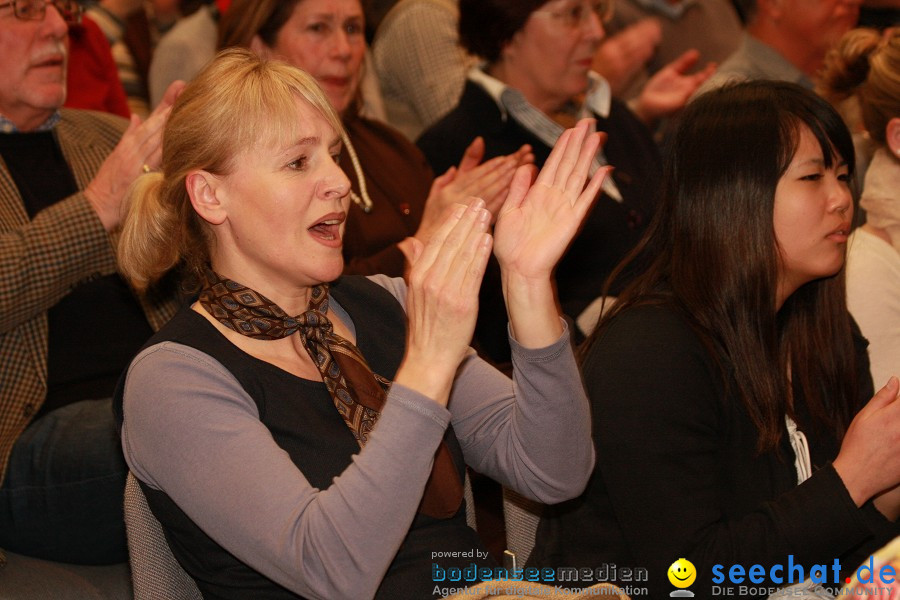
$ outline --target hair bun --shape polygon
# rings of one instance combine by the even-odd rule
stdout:
[[[823,95],[833,101],[839,101],[847,98],[855,92],[856,88],[866,81],[870,68],[869,60],[872,53],[879,46],[882,36],[880,32],[874,29],[864,28],[859,28],[850,31],[842,37],[838,44],[827,53],[822,71],[821,85]]]

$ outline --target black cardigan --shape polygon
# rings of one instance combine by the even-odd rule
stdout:
[[[671,306],[646,306],[629,309],[610,324],[590,350],[583,365],[585,385],[592,404],[593,434],[597,457],[595,471],[582,498],[552,507],[539,526],[536,546],[528,562],[540,567],[596,567],[605,563],[622,567],[648,569],[649,582],[619,584],[649,587],[650,598],[667,598],[674,588],[665,577],[669,566],[681,556],[695,564],[698,576],[691,588],[697,598],[713,598],[712,566],[722,564],[726,587],[731,564],[765,566],[768,581],[769,565],[787,563],[790,554],[808,578],[812,564],[826,564],[832,581],[831,565],[839,558],[845,576],[872,552],[898,533],[898,527],[884,518],[870,502],[858,509],[831,464],[841,446],[834,433],[812,424],[799,390],[794,390],[798,426],[808,439],[813,475],[798,487],[793,453],[786,432],[777,450],[756,454],[757,431],[736,392],[733,378],[727,390],[722,372],[700,337]],[[865,340],[859,337],[855,346],[862,377],[858,399],[860,406],[872,396]],[[733,597],[761,597],[750,593]]]

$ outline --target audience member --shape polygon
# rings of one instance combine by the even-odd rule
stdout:
[[[603,22],[612,12],[611,2],[590,3],[579,0],[520,0],[460,0],[460,37],[466,49],[487,61],[482,69],[471,70],[458,106],[424,134],[417,142],[435,171],[442,171],[459,160],[470,140],[476,136],[484,138],[487,158],[508,153],[526,143],[534,149],[536,165],[542,165],[566,124],[588,115],[598,120],[598,129],[608,134],[608,141],[594,161],[594,169],[608,162],[616,169],[604,183],[604,193],[556,270],[556,279],[563,311],[574,319],[600,295],[604,279],[639,239],[654,210],[656,189],[660,175],[660,160],[657,148],[645,124],[622,103],[611,97],[607,82],[590,71],[591,61],[604,36]],[[504,320],[498,272],[493,267],[485,277],[476,336],[480,349],[496,362],[507,362],[510,353],[501,324]],[[688,64],[663,70],[645,90],[637,109],[649,119],[679,108],[710,71],[687,77],[678,72]]]
[[[438,225],[445,207],[473,195],[484,199],[492,213],[496,213],[520,160],[528,160],[527,149],[512,149],[511,155],[478,165],[484,147],[477,143],[465,158],[461,152],[455,161],[461,163],[435,180],[421,152],[393,128],[359,114],[359,91],[365,45],[363,34],[363,12],[360,0],[235,0],[221,22],[221,46],[244,46],[264,57],[281,57],[315,77],[340,115],[347,135],[339,163],[351,181],[351,205],[343,247],[348,273],[402,275],[411,253],[413,237],[425,242]]]
[[[698,94],[721,85],[728,81],[765,79],[793,82],[812,89],[827,52],[845,33],[856,25],[859,13],[860,0],[787,0],[780,2],[769,0],[752,0],[746,3],[751,12],[746,31],[738,49],[721,64],[715,74],[698,90]]]
[[[821,83],[826,97],[839,101],[851,96],[858,102],[860,115],[868,137],[877,147],[865,176],[860,205],[866,212],[866,222],[851,237],[847,271],[848,306],[870,344],[869,355],[873,380],[879,386],[897,371],[900,361],[900,71],[900,30],[890,30],[885,34],[873,29],[857,29],[847,33],[827,59]]]
[[[459,0],[400,0],[378,27],[373,48],[374,65],[381,85],[388,121],[413,141],[457,105],[463,92],[467,71],[479,60],[460,45],[458,32]],[[662,33],[656,19],[646,19],[602,40],[595,54],[593,67],[609,81],[612,95],[617,97],[629,88],[653,53]],[[639,90],[647,83],[645,77]]]
[[[873,398],[864,341],[846,309],[843,266],[853,211],[849,182],[855,160],[850,133],[828,102],[794,83],[758,81],[726,86],[697,98],[683,113],[667,161],[660,208],[649,231],[629,260],[645,267],[602,319],[583,350],[582,372],[591,403],[597,467],[583,497],[550,508],[539,527],[536,547],[528,562],[544,567],[614,565],[646,568],[650,598],[669,598],[673,587],[666,575],[675,559],[685,558],[697,572],[691,590],[696,597],[768,597],[771,589],[812,576],[812,565],[828,565],[828,582],[835,588],[873,551],[900,532],[895,522],[900,510],[900,438],[884,433],[900,429],[900,385],[895,377]],[[714,564],[735,576],[731,565],[763,565],[763,580],[745,579],[732,595],[715,589]],[[843,568],[839,581],[829,569],[836,559]]]
[[[176,309],[174,297],[159,290],[138,297],[118,275],[110,237],[120,222],[120,204],[128,187],[141,173],[159,165],[161,132],[177,87],[173,87],[169,99],[143,123],[135,116],[131,122],[100,112],[60,109],[66,96],[67,21],[76,21],[81,9],[74,0],[57,0],[52,3],[17,0],[0,8],[0,210],[0,446],[0,548],[47,560],[86,564],[112,563],[127,560],[122,505],[126,470],[109,403],[115,382],[138,348]]]
[[[553,266],[591,205],[606,171],[598,171],[585,187],[590,161],[600,142],[586,121],[564,134],[532,187],[530,165],[520,168],[494,229],[493,248],[503,268],[515,355],[516,385],[480,360],[468,347],[477,310],[477,292],[492,243],[489,214],[481,200],[453,207],[425,246],[415,241],[408,289],[401,278],[341,276],[350,182],[335,162],[341,150],[341,121],[314,79],[299,69],[234,48],[216,58],[180,95],[166,127],[162,172],[143,179],[135,189],[120,245],[120,264],[138,289],[180,261],[190,266],[200,283],[198,302],[182,309],[133,361],[124,384],[122,440],[127,458],[175,554],[207,598],[434,598],[433,564],[442,569],[492,565],[473,530],[466,526],[461,487],[466,463],[529,496],[556,502],[580,493],[592,466],[588,408],[564,323],[557,312],[551,279]]]

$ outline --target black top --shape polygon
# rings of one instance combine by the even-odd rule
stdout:
[[[833,434],[812,423],[798,389],[794,390],[798,427],[807,436],[814,475],[798,487],[793,453],[786,432],[777,450],[756,454],[757,431],[736,392],[733,378],[728,392],[716,361],[684,317],[670,306],[644,306],[628,310],[608,325],[585,358],[583,373],[592,408],[597,465],[583,497],[551,508],[540,524],[536,547],[528,562],[541,566],[597,566],[607,563],[622,567],[647,569],[650,582],[630,584],[648,587],[652,598],[667,598],[674,588],[665,576],[671,563],[683,556],[694,564],[699,574],[691,589],[698,598],[714,597],[711,568],[720,563],[726,576],[732,563],[745,566],[787,564],[789,555],[809,573],[809,565],[840,562],[845,571],[853,570],[872,552],[898,533],[898,527],[885,519],[870,503],[858,509],[830,463],[841,446]],[[865,382],[860,389],[860,407],[872,394],[864,341],[860,336],[856,349]]]
[[[288,455],[312,486],[325,490],[348,467],[359,446],[338,412],[323,382],[302,379],[245,353],[224,338],[209,321],[186,306],[155,336],[147,343],[147,347],[165,341],[174,341],[200,350],[213,357],[229,370],[257,405],[261,421],[271,431],[273,439]],[[205,599],[295,599],[299,597],[246,565],[210,538],[164,493],[140,483],[151,509],[162,524],[173,554],[197,583]],[[331,295],[350,316],[356,328],[357,344],[373,371],[388,379],[393,379],[405,352],[406,316],[401,306],[388,291],[363,277],[346,276],[331,286]],[[381,584],[376,597],[386,599],[431,597],[434,586],[431,570],[431,552],[436,547],[467,551],[482,547],[475,532],[466,525],[464,502],[455,516],[440,520],[418,514]],[[444,437],[462,479],[465,475],[465,462],[453,429],[449,427]],[[447,565],[463,568],[473,562],[492,567],[492,561],[461,557]],[[122,388],[121,384],[114,403],[121,420]],[[379,315],[378,319],[366,318],[373,314]]]
[[[604,147],[605,156],[615,168],[613,178],[625,201],[620,204],[603,193],[587,217],[583,228],[559,263],[556,273],[559,296],[563,311],[574,318],[601,294],[603,283],[612,270],[640,239],[655,209],[662,168],[658,149],[646,127],[620,102],[613,100],[609,116],[605,118],[596,115],[598,131],[608,132],[609,137]],[[512,153],[524,144],[532,145],[537,166],[541,168],[552,150],[511,117],[504,120],[497,104],[478,84],[468,81],[457,107],[425,132],[417,142],[427,157],[434,172],[439,173],[458,163],[466,148],[477,135],[485,140],[485,159]],[[499,271],[496,262],[492,260],[482,286],[476,339],[481,349],[497,362],[509,361],[509,349],[505,326],[507,319],[501,293]],[[612,288],[613,295],[618,294],[631,276],[627,275]]]
[[[138,349],[153,333],[139,302],[118,273],[94,278],[75,287],[48,311],[48,390],[46,399],[35,418],[69,403],[87,399],[110,398],[119,376]],[[0,153],[21,195],[28,216],[33,219],[37,213],[78,191],[74,176],[52,131],[0,134]]]

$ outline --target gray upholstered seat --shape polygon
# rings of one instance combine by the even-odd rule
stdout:
[[[200,600],[202,597],[194,581],[182,568],[172,554],[164,536],[161,525],[150,510],[145,497],[136,478],[130,472],[126,480],[125,498],[125,515],[135,600]]]
[[[504,559],[505,566],[509,568],[522,568],[528,559],[535,543],[537,528],[544,505],[536,501],[528,499],[514,491],[503,487],[503,508],[506,531],[507,549]]]

